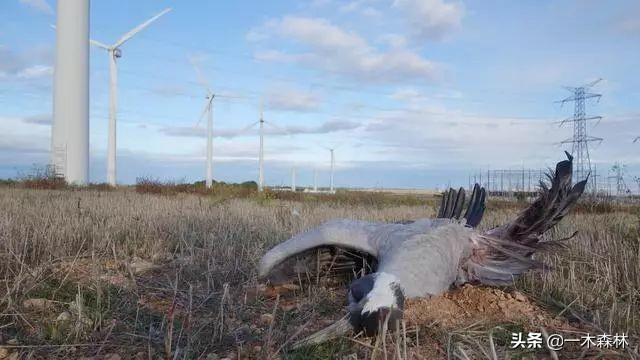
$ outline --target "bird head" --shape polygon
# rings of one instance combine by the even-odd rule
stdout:
[[[351,283],[349,291],[349,321],[356,333],[362,332],[367,336],[375,336],[382,329],[394,330],[398,323],[398,321],[402,319],[404,307],[404,294],[400,285],[396,277],[387,273],[381,272],[363,276]]]

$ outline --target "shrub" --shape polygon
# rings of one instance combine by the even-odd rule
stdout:
[[[34,166],[30,172],[26,175],[21,176],[20,181],[19,181],[22,186],[29,189],[46,189],[50,190],[59,189],[63,189],[67,187],[67,184],[64,178],[56,174],[52,166],[46,166],[42,167]]]

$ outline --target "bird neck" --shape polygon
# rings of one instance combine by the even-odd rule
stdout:
[[[375,274],[375,280],[373,288],[366,296],[367,300],[362,310],[362,314],[373,312],[381,308],[396,309],[401,309],[403,306],[403,296],[399,281],[394,275],[383,272]]]

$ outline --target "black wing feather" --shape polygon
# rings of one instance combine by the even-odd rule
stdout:
[[[464,189],[462,187],[458,190],[451,188],[443,193],[440,207],[438,213],[438,218],[460,219],[462,217],[466,219],[466,223],[468,226],[475,227],[480,223],[485,209],[486,191],[477,184],[475,184],[473,188],[472,193],[463,216],[462,215],[465,205],[466,194]]]

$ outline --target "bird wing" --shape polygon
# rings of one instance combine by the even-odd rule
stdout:
[[[537,199],[514,219],[508,223],[472,237],[473,249],[469,257],[462,263],[461,267],[468,281],[479,281],[488,285],[510,285],[515,277],[531,269],[544,269],[544,265],[531,257],[537,251],[551,248],[563,244],[558,241],[541,241],[541,235],[557,224],[570,210],[575,204],[583,192],[588,179],[584,179],[572,186],[572,156],[566,152],[568,159],[557,163],[555,171],[551,171],[548,175],[549,184],[541,182]]]
[[[363,274],[375,271],[379,254],[380,236],[376,236],[385,225],[394,225],[352,220],[341,219],[330,221],[295,236],[269,250],[262,258],[259,267],[259,277],[278,284],[299,277],[311,277],[316,278],[327,275]]]
[[[465,204],[465,190],[461,187],[458,191],[452,188],[445,192],[442,197],[440,208],[438,212],[438,218],[453,219],[459,220]],[[477,184],[475,184],[463,218],[465,219],[467,225],[471,227],[476,227],[480,222],[483,216],[485,208],[486,190]]]
[[[382,223],[343,219],[332,220],[293,237],[269,250],[262,258],[259,267],[259,278],[278,284],[299,279],[317,279],[321,276],[363,275],[376,271],[379,262],[398,248],[400,244],[416,236],[432,231],[436,228],[456,222],[452,219],[446,218],[433,219],[423,218],[407,223]]]
[[[459,275],[460,260],[466,256],[471,247],[469,239],[473,233],[472,229],[458,222],[448,221],[450,222],[439,221],[437,225],[411,235],[404,241],[394,246],[384,258],[380,259],[377,271],[391,274],[398,278],[399,282],[408,298],[428,296],[436,296],[448,290],[456,281]]]

